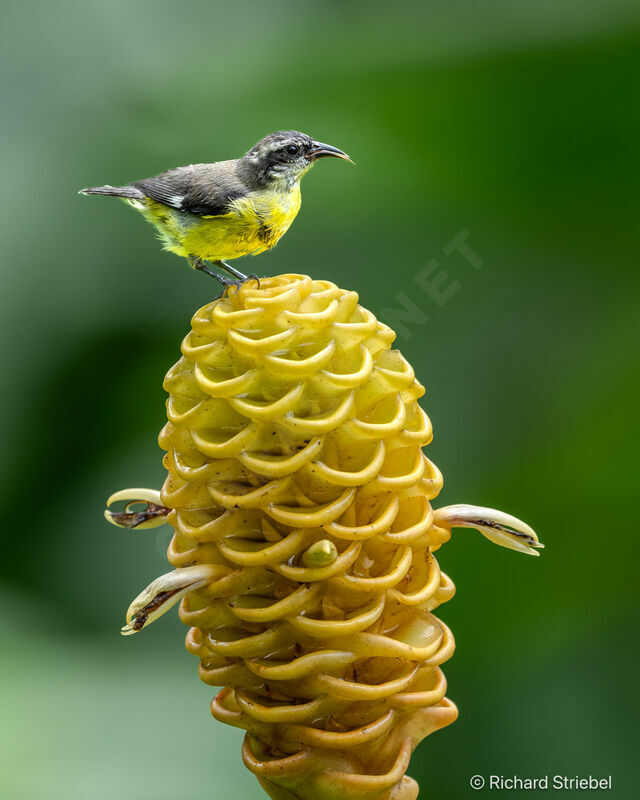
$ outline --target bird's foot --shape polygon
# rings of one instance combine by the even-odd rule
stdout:
[[[233,287],[235,287],[236,292],[246,283],[251,280],[255,280],[260,288],[260,280],[257,276],[253,274],[237,280],[234,280],[225,276],[221,276],[214,273],[216,278],[224,287],[216,299],[220,299]]]
[[[256,274],[252,274],[247,276],[232,267],[224,261],[220,260],[212,262],[217,266],[231,274],[234,278],[229,278],[211,270],[203,260],[191,256],[189,263],[196,269],[205,273],[211,277],[215,278],[224,287],[221,293],[218,297],[222,297],[227,292],[230,287],[235,286],[237,290],[249,280],[255,280],[259,290],[260,286],[260,280]]]
[[[218,281],[222,284],[222,289],[215,299],[219,299],[225,296],[232,287],[236,287],[235,288],[237,292],[244,281],[234,280],[225,276],[221,276],[216,274],[215,276]]]

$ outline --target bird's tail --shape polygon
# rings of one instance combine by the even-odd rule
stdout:
[[[79,191],[80,194],[89,195],[98,195],[115,196],[126,199],[135,200],[142,200],[145,196],[139,189],[133,186],[127,186],[115,187],[108,184],[103,186],[86,188]]]

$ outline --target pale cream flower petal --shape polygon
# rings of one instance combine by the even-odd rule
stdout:
[[[138,530],[156,528],[166,523],[166,517],[170,510],[161,503],[160,491],[142,488],[132,488],[118,491],[111,495],[107,500],[107,508],[104,513],[105,519],[112,524],[118,527]],[[125,510],[121,512],[113,512],[108,509],[115,502],[125,502]],[[133,507],[141,503],[145,505],[135,511]]]
[[[228,570],[218,565],[197,565],[189,567],[180,568],[158,577],[137,596],[128,608],[126,615],[127,624],[121,629],[122,635],[130,635],[149,625],[182,599],[185,595],[215,579]]]
[[[156,505],[162,505],[160,491],[146,488],[128,488],[113,493],[106,501],[107,507],[110,507],[113,503],[121,501],[144,501],[152,503]]]
[[[449,528],[458,527],[474,528],[484,535],[489,540],[504,547],[531,555],[540,556],[535,548],[543,548],[534,530],[527,524],[515,517],[500,511],[488,508],[465,504],[460,504],[444,507],[435,511],[434,516],[434,524]]]

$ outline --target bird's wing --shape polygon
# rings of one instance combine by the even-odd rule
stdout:
[[[202,216],[215,216],[227,213],[231,202],[247,193],[247,188],[235,174],[235,160],[210,164],[197,164],[171,170],[152,178],[135,181],[131,185],[141,190],[147,197],[178,210]]]

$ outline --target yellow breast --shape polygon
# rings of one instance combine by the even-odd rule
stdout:
[[[151,201],[142,212],[158,230],[167,250],[186,257],[193,256],[207,260],[231,259],[262,252],[273,247],[289,228],[300,208],[301,202],[300,186],[297,182],[293,187],[285,191],[266,190],[252,193],[233,202],[231,209],[227,214],[209,217],[200,217],[173,210],[161,204]]]
[[[282,191],[272,190],[254,193],[236,202],[240,219],[249,220],[250,227],[255,228],[255,235],[258,240],[257,247],[249,252],[257,253],[273,247],[289,228],[296,216],[301,206],[301,197],[300,186],[297,182],[291,189]]]

